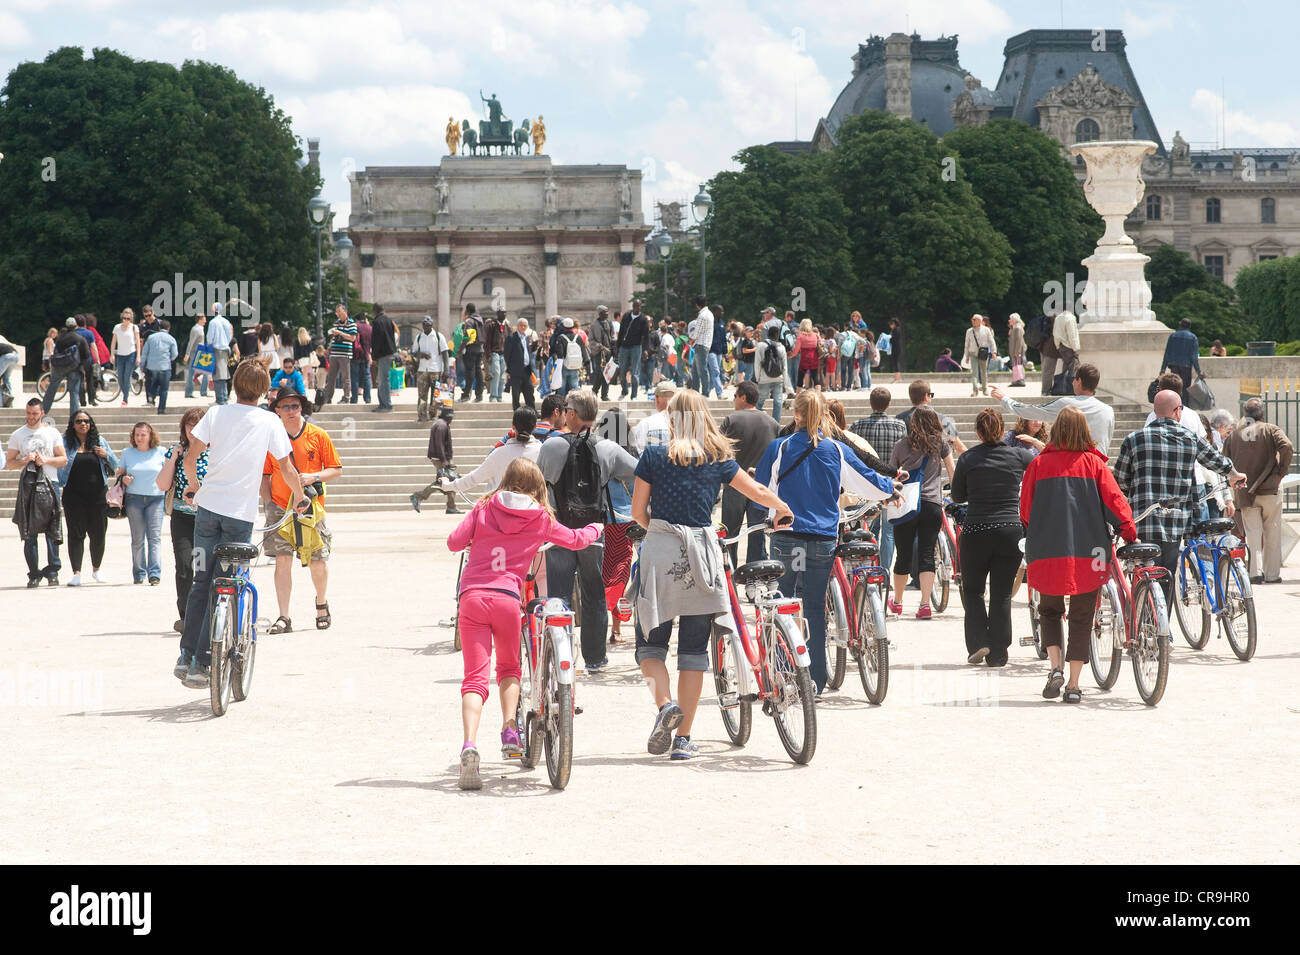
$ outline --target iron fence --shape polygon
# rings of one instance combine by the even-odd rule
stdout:
[[[1273,378],[1260,380],[1260,397],[1264,404],[1266,420],[1280,427],[1287,435],[1295,448],[1300,449],[1300,379]],[[1283,493],[1283,512],[1292,514],[1300,512],[1300,487],[1293,487]],[[1290,468],[1290,473],[1300,473],[1300,454],[1293,456]],[[1248,395],[1243,392],[1241,399],[1242,403],[1254,395]]]

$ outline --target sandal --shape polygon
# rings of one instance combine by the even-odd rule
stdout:
[[[1063,671],[1059,669],[1053,669],[1050,674],[1048,681],[1042,692],[1043,699],[1056,699],[1060,694],[1061,687],[1064,685],[1065,680]]]
[[[317,613],[316,620],[316,627],[318,630],[329,629],[332,619],[329,610],[328,600],[324,604],[316,603],[315,605]]]
[[[1076,687],[1067,687],[1064,692],[1062,699],[1064,703],[1075,704],[1081,703],[1081,690]]]
[[[280,615],[268,630],[268,634],[278,634],[292,632],[292,624],[290,618]]]

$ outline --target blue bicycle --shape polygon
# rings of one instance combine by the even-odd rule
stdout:
[[[1174,584],[1174,606],[1179,625],[1188,644],[1195,650],[1204,649],[1209,640],[1213,620],[1217,620],[1235,655],[1242,661],[1250,661],[1256,649],[1257,629],[1253,593],[1245,564],[1246,546],[1231,533],[1235,526],[1231,518],[1220,518],[1196,523],[1179,557]]]

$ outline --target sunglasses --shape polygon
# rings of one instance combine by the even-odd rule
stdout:
[[[74,421],[74,425],[84,425],[88,426],[90,423],[89,419],[78,419]]]
[[[293,411],[301,411],[302,407],[301,404],[296,403],[290,404],[282,403],[276,405],[276,410]]]

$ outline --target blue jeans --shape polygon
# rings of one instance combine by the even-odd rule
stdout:
[[[722,397],[721,355],[711,352],[707,354],[708,385],[702,390],[707,397],[711,390],[715,392],[717,397]]]
[[[455,359],[456,378],[457,384],[463,392],[466,388],[466,366],[463,357],[457,356]]]
[[[37,535],[23,538],[23,550],[28,569],[29,580],[45,576],[57,575],[61,567],[59,552],[58,528],[44,533],[46,545],[47,563],[43,569],[39,565]],[[53,488],[57,497],[61,492],[57,485]]]
[[[640,345],[620,347],[617,352],[618,382],[621,388],[620,398],[626,397],[629,389],[628,379],[630,379],[631,397],[635,399],[637,395],[640,371],[641,351]]]
[[[753,381],[755,376],[754,362],[738,362],[738,371],[745,381]]]
[[[642,386],[648,395],[651,393],[655,383],[654,376],[659,363],[657,358],[642,358],[640,368]]]
[[[495,352],[490,354],[488,361],[488,372],[489,398],[493,401],[502,401],[505,376],[504,354]]]
[[[358,394],[364,392],[364,403],[371,403],[371,375],[369,362],[354,358],[350,370],[352,394],[350,403],[358,403]]]
[[[870,523],[870,529],[877,539],[880,548],[879,555],[880,566],[891,569],[895,547],[893,524],[881,513]]]
[[[694,384],[699,391],[707,397],[710,391],[709,354],[701,346],[696,346],[692,353],[692,371]]]
[[[210,376],[206,373],[197,371],[192,364],[187,365],[185,383],[185,389],[184,393],[187,398],[193,397],[194,386],[196,379],[200,387],[201,397],[206,397],[208,388],[208,380]]]
[[[19,355],[15,352],[6,355],[0,356],[0,391],[7,395],[12,395],[11,376],[13,369],[19,366]]]
[[[157,410],[161,412],[165,411],[166,402],[168,394],[171,374],[169,369],[164,370],[146,370],[146,377],[150,391],[157,398]]]
[[[217,545],[223,543],[250,543],[253,524],[207,510],[199,506],[195,520],[193,562],[194,578],[184,615],[185,625],[180,644],[181,651],[185,656],[196,656],[201,664],[208,665],[210,660],[209,607],[211,582],[216,568],[213,554]]]
[[[148,496],[139,494],[127,493],[124,498],[126,514],[131,534],[132,566],[133,580],[137,582],[148,579],[161,579],[161,533],[164,510],[164,495]]]
[[[827,681],[825,600],[833,566],[836,541],[829,538],[804,540],[788,534],[773,534],[771,540],[771,558],[785,564],[787,573],[778,580],[778,588],[785,597],[801,596],[808,629],[808,651],[811,659],[810,672],[818,693],[822,692]]]
[[[213,383],[215,399],[216,403],[223,405],[227,403],[228,399],[228,395],[229,379],[224,379],[216,378]]]
[[[872,385],[872,381],[870,361],[866,356],[863,356],[859,370],[859,379],[862,388],[870,389]]]
[[[756,407],[761,411],[769,395],[773,402],[772,416],[775,420],[780,421],[784,394],[784,381],[774,381],[773,382],[761,383],[757,385],[759,392],[759,399]]]
[[[563,379],[561,393],[566,395],[571,391],[577,389],[580,385],[580,373],[581,369],[563,369]]]
[[[54,401],[60,382],[66,380],[70,406],[70,419],[76,416],[80,409],[80,393],[82,381],[80,365],[69,370],[58,372],[52,371],[50,381],[42,402],[44,412],[48,413]]]
[[[121,392],[121,402],[126,405],[131,389],[131,377],[134,371],[136,363],[135,353],[130,355],[115,355],[115,369]]]
[[[390,375],[391,370],[394,366],[394,358],[391,356],[376,359],[376,374],[379,379],[377,383],[377,390],[378,406],[382,408],[392,408]]]

